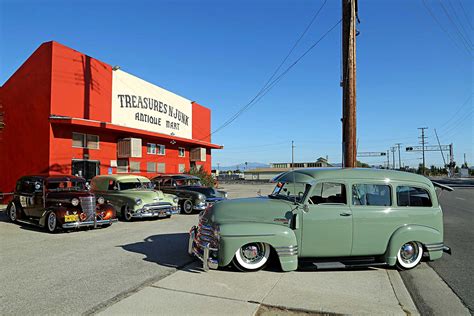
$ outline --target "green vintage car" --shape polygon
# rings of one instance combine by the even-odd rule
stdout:
[[[132,175],[100,175],[94,177],[91,181],[91,190],[98,198],[102,197],[114,206],[120,218],[129,222],[132,218],[169,217],[173,214],[179,214],[178,199],[175,195],[167,194],[157,190],[154,190],[154,186],[147,177]]]
[[[203,262],[203,269],[223,267],[232,264],[241,271],[253,271],[263,268],[272,254],[277,257],[283,271],[290,271],[302,266],[321,269],[361,266],[389,265],[404,269],[414,268],[423,258],[436,260],[451,249],[443,244],[443,216],[433,183],[423,176],[398,171],[363,169],[332,169],[317,168],[296,170],[284,173],[275,178],[276,186],[272,194],[262,197],[228,200],[216,204],[200,214],[198,225],[190,228],[188,253],[196,256]],[[449,186],[435,185],[452,190]]]

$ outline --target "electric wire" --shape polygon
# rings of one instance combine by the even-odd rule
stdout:
[[[460,30],[457,25],[454,21],[446,8],[441,0],[439,0],[441,7],[448,18],[448,19],[454,27],[454,28],[458,35],[461,39],[461,41],[468,50],[472,51],[472,48],[468,41]]]

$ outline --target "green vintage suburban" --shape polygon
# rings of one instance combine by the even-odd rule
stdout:
[[[276,186],[269,196],[221,201],[199,214],[199,224],[190,229],[188,254],[198,257],[203,263],[204,270],[222,267],[232,264],[241,271],[255,271],[264,267],[272,254],[278,259],[283,271],[291,271],[303,266],[317,269],[383,265],[396,266],[400,269],[412,269],[424,258],[435,261],[451,249],[443,244],[443,216],[433,183],[423,176],[397,171],[366,169],[330,169],[318,168],[296,170],[281,174],[274,179]],[[444,189],[453,190],[446,186],[434,184]]]
[[[94,177],[91,181],[91,190],[98,198],[102,197],[114,206],[121,219],[125,221],[129,221],[133,218],[168,217],[179,212],[178,199],[175,195],[167,194],[157,190],[154,190],[154,186],[147,177],[132,175],[100,175]]]

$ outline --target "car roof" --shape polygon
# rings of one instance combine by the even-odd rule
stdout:
[[[20,178],[22,180],[29,179],[27,178],[34,179],[39,180],[39,181],[43,180],[48,181],[69,181],[80,180],[85,181],[85,179],[81,177],[70,175],[28,175]]]
[[[307,182],[318,179],[328,179],[332,178],[347,179],[386,180],[405,181],[423,183],[432,186],[431,181],[427,178],[420,175],[407,172],[383,169],[357,168],[306,168],[304,169],[297,169],[293,171],[289,171],[281,174],[274,178],[273,181],[290,182],[294,179],[298,182]]]
[[[110,180],[115,181],[125,182],[136,181],[137,179],[141,181],[151,181],[146,177],[138,175],[126,174],[114,174],[112,175],[99,175],[94,177],[93,180],[108,181]]]
[[[164,178],[171,178],[177,180],[189,179],[193,179],[200,180],[200,178],[196,176],[185,174],[167,174],[165,175],[160,175],[153,178],[153,179]]]

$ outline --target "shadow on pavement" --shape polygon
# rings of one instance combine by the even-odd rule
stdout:
[[[167,267],[172,267],[184,271],[195,273],[203,272],[202,270],[188,265],[196,259],[189,256],[187,251],[188,241],[188,233],[173,233],[169,234],[154,235],[146,238],[143,242],[139,242],[120,246],[127,251],[138,253],[145,255],[143,260]]]

